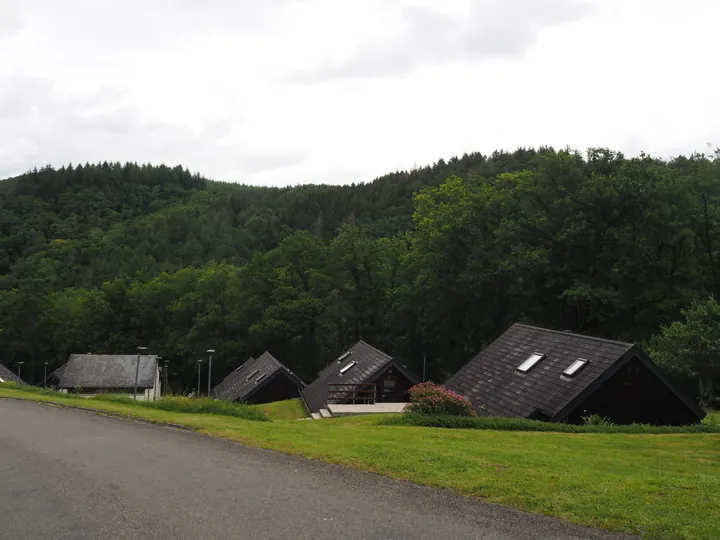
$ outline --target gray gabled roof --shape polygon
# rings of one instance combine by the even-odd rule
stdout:
[[[562,421],[577,403],[601,384],[631,357],[637,357],[693,411],[698,408],[675,390],[659,369],[635,344],[546,329],[519,324],[515,324],[474,358],[445,383],[446,387],[470,399],[477,413],[497,416],[529,418],[538,414],[556,421]],[[542,360],[527,372],[519,372],[518,367],[534,353],[546,355]],[[564,376],[563,372],[579,358],[589,361],[573,378]]]
[[[89,388],[133,388],[135,381],[137,355],[109,355],[87,354],[72,354],[65,366],[53,372],[59,376],[58,388],[65,389],[71,389],[76,387]],[[141,355],[140,360],[140,367],[138,377],[138,388],[146,389],[154,387],[157,370],[157,355]]]
[[[261,388],[270,383],[273,378],[280,376],[289,378],[300,389],[305,388],[305,383],[267,351],[256,359],[250,358],[244,363],[231,373],[219,384],[212,391],[213,397],[233,401],[246,401]]]
[[[0,364],[0,383],[5,382],[11,382],[19,384],[27,384],[19,378],[10,370],[4,366],[5,365]]]
[[[344,384],[353,385],[373,382],[377,376],[381,375],[391,365],[415,383],[420,381],[403,366],[394,361],[392,357],[361,340],[352,347],[345,353],[332,362],[321,371],[317,379],[303,390],[302,394],[311,412],[316,412],[327,406],[328,384]],[[344,373],[340,372],[352,362],[356,363]]]

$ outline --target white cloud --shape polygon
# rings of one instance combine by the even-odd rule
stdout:
[[[304,82],[372,76],[394,76],[411,72],[425,65],[442,65],[458,61],[476,61],[488,58],[510,58],[523,55],[535,42],[541,29],[575,21],[592,13],[592,5],[580,0],[473,0],[464,12],[449,15],[435,7],[420,5],[405,5],[400,8],[402,26],[387,35],[360,43],[349,58],[327,64],[317,69],[297,72],[289,79]]]
[[[608,146],[630,153],[643,151],[663,155],[706,150],[706,142],[719,143],[720,110],[716,106],[715,52],[720,44],[714,23],[720,18],[720,4],[712,0],[592,0],[584,1],[418,0],[241,0],[157,0],[152,2],[96,0],[0,0],[0,177],[15,175],[35,166],[105,160],[181,164],[212,178],[254,184],[341,183],[368,181],[378,175],[462,153],[543,144],[564,147]]]

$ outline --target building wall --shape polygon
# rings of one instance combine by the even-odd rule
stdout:
[[[153,401],[160,398],[160,391],[159,380],[156,380],[155,387],[146,389],[138,388],[137,393],[137,399],[145,401]],[[100,395],[108,395],[133,398],[134,397],[132,391],[128,393],[119,393],[105,389],[99,388],[94,390],[94,392],[87,392],[83,391],[79,393],[73,393],[73,395],[80,397],[91,398]],[[70,390],[66,389],[59,389],[60,393],[68,394]]]
[[[642,363],[635,357],[608,380],[573,411],[568,415],[567,422],[579,424],[583,422],[582,417],[596,414],[608,418],[617,424],[642,423],[660,425],[680,425],[697,423],[700,419]]]
[[[263,387],[250,397],[247,402],[251,404],[258,404],[275,402],[299,397],[299,389],[297,385],[287,377],[280,373],[276,373],[271,380],[266,383]]]

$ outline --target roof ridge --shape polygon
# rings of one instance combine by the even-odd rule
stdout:
[[[270,358],[277,366],[278,367],[283,367],[283,365],[270,351],[266,350],[264,354],[267,354]]]
[[[361,343],[369,348],[382,355],[386,357],[390,360],[393,360],[393,357],[382,351],[371,345],[365,341],[361,339],[356,343],[356,345]]]
[[[576,336],[584,339],[603,342],[628,346],[628,349],[637,345],[634,343],[597,337],[579,333],[550,329],[537,326],[520,323],[516,323],[511,327],[520,327],[532,329],[550,333],[558,334],[566,336]]]

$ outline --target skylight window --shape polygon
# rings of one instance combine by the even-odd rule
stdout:
[[[570,377],[572,377],[578,373],[588,362],[588,360],[581,358],[576,359],[568,368],[563,371],[563,375]]]
[[[256,384],[262,380],[266,375],[264,372],[263,374],[259,375],[255,381]]]
[[[340,370],[340,374],[344,374],[345,373],[357,364],[357,362],[356,361],[352,361]]]
[[[534,353],[529,357],[522,363],[518,366],[517,370],[521,372],[527,372],[544,358],[546,355],[538,353]]]
[[[347,351],[339,357],[337,358],[337,362],[341,362],[347,358],[352,354],[351,351]]]
[[[247,377],[246,380],[248,380],[248,381],[259,372],[259,369],[256,369],[250,373]]]
[[[4,383],[5,382],[4,379],[0,378],[0,383]]]

